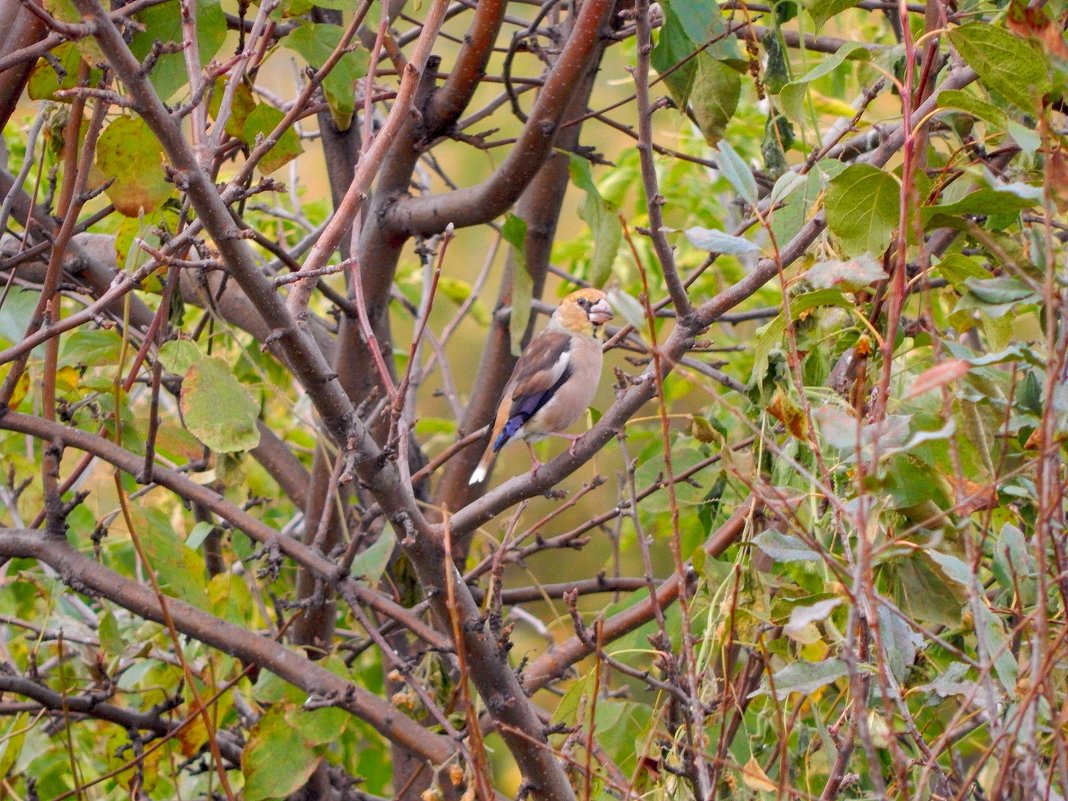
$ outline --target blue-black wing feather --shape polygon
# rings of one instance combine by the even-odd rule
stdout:
[[[547,388],[539,392],[523,395],[514,399],[509,412],[509,417],[493,445],[494,452],[499,451],[527,421],[550,401],[556,392],[571,376],[570,368],[566,368],[556,382]]]

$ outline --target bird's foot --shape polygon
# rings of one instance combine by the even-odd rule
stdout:
[[[537,457],[533,447],[529,442],[525,442],[530,456],[531,464],[530,476],[533,478],[536,474],[542,465],[542,463]]]

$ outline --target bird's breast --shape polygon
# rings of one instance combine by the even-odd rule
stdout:
[[[601,344],[593,338],[577,337],[571,347],[571,355],[568,369],[571,376],[556,391],[551,399],[523,425],[522,436],[533,441],[551,433],[563,432],[582,417],[592,401],[598,387],[603,358]]]

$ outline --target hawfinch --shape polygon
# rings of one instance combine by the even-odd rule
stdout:
[[[511,440],[521,437],[527,444],[536,471],[539,464],[529,444],[553,434],[561,434],[584,414],[593,398],[598,385],[602,366],[602,345],[596,333],[613,315],[605,293],[595,289],[582,289],[566,296],[555,311],[547,327],[532,339],[521,355],[507,384],[494,422],[490,444],[468,482],[475,485],[485,479],[498,451]],[[578,437],[566,435],[574,444]]]

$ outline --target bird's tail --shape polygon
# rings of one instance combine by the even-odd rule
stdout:
[[[483,482],[486,478],[496,456],[496,451],[491,443],[487,448],[481,460],[469,478],[469,485],[475,485]]]

